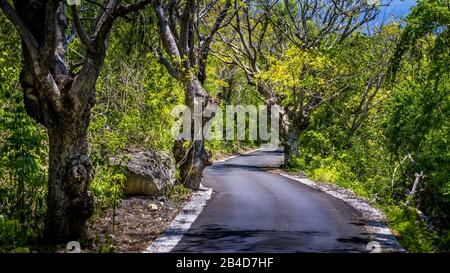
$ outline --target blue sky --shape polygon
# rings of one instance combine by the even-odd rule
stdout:
[[[416,0],[393,0],[390,6],[390,7],[387,8],[387,15],[394,15],[402,17],[406,16],[409,12],[410,8],[416,4]]]

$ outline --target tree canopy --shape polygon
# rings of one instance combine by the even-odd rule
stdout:
[[[392,1],[340,0],[190,0],[82,1],[78,6],[64,1],[0,0],[0,252],[25,252],[33,250],[31,243],[45,241],[53,245],[85,237],[90,221],[117,207],[123,198],[123,185],[127,171],[110,163],[112,158],[126,160],[127,151],[163,151],[174,158],[177,174],[177,184],[170,192],[187,192],[199,189],[205,168],[216,158],[266,143],[261,138],[251,139],[247,130],[245,140],[195,139],[195,119],[191,123],[190,139],[174,140],[170,131],[175,123],[172,110],[181,103],[193,112],[200,97],[202,110],[212,107],[226,111],[226,105],[278,106],[281,110],[281,144],[286,158],[281,168],[290,172],[302,172],[314,180],[333,183],[351,190],[383,210],[402,245],[412,252],[448,251],[450,246],[450,55],[450,6],[448,0],[419,0],[405,19],[380,22],[381,11]],[[199,122],[216,124],[229,121],[203,116]],[[245,117],[245,125],[252,122],[250,115]],[[214,132],[222,136],[227,132]]]

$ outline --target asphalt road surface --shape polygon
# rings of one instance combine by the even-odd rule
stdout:
[[[275,174],[264,172],[265,168],[280,164],[283,159],[282,151],[270,151],[266,150],[240,156],[222,163],[217,163],[206,170],[203,182],[204,186],[213,188],[213,195],[202,212],[185,235],[172,252],[282,252],[366,252],[366,245],[370,240],[364,228],[359,213],[347,204],[324,193],[292,180]]]

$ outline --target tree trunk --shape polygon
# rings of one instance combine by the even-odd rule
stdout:
[[[95,84],[103,65],[111,30],[115,19],[144,8],[150,1],[140,1],[133,4],[120,5],[117,1],[110,0],[105,2],[91,31],[85,32],[77,6],[71,5],[71,17],[75,29],[86,52],[80,69],[75,66],[70,70],[65,55],[69,40],[66,34],[68,25],[67,18],[66,1],[13,0],[13,7],[9,1],[0,1],[0,9],[17,29],[21,37],[24,62],[20,77],[20,81],[24,91],[24,102],[27,114],[46,128],[49,136],[49,168],[46,227],[45,236],[46,240],[52,243],[63,243],[69,240],[78,240],[84,231],[86,221],[92,215],[93,209],[92,197],[87,189],[93,178],[93,167],[88,155],[87,130],[89,125],[91,110],[95,102]]]
[[[192,115],[191,136],[191,140],[184,140],[176,141],[173,150],[174,158],[178,165],[180,173],[180,182],[189,188],[196,190],[200,186],[203,175],[203,171],[207,166],[211,165],[211,154],[206,151],[202,135],[200,139],[195,139],[194,108],[194,104],[195,100],[202,100],[205,102],[203,109],[209,102],[209,97],[198,79],[194,75],[190,75],[184,84],[185,90],[185,103],[191,111]],[[202,117],[201,123],[201,127],[212,118]]]
[[[47,211],[44,238],[47,243],[65,243],[71,240],[78,240],[84,233],[86,220],[93,214],[93,200],[91,195],[88,191],[88,187],[93,178],[93,167],[88,156],[87,133],[91,108],[94,104],[95,96],[94,86],[103,62],[104,53],[94,57],[90,56],[85,61],[91,65],[77,75],[80,80],[75,80],[69,73],[64,62],[66,47],[65,31],[67,26],[66,13],[64,2],[56,3],[54,18],[47,18],[46,2],[27,1],[14,1],[17,11],[35,38],[40,50],[53,43],[55,48],[47,53],[47,58],[42,51],[35,62],[32,57],[33,53],[28,50],[26,44],[22,42],[24,65],[20,77],[20,81],[24,91],[24,102],[28,115],[40,123],[47,129],[49,144]],[[56,23],[54,36],[48,35],[53,25],[46,25],[46,20]],[[51,98],[52,88],[59,90],[59,98]],[[57,87],[52,87],[48,80],[50,76]],[[82,96],[75,95],[79,90],[84,92],[79,92]]]
[[[195,141],[189,141],[187,144],[183,141],[177,141],[174,146],[174,154],[176,162],[179,164],[180,177],[180,181],[187,187],[191,189],[197,190],[201,184],[201,180],[203,176],[203,171],[207,166],[211,165],[209,160],[210,158],[209,154],[205,149],[203,140],[197,140]],[[186,144],[190,146],[186,148],[184,145]]]
[[[300,135],[301,134],[295,131],[297,130],[290,130],[283,141],[284,155],[284,164],[289,164],[293,157],[295,157],[299,156],[300,152],[299,153],[298,140]]]
[[[91,217],[93,210],[93,198],[88,190],[89,185],[93,178],[93,167],[88,155],[88,146],[86,136],[87,129],[89,124],[89,113],[86,113],[77,121],[71,124],[57,124],[48,129],[49,139],[49,177],[47,203],[46,229],[45,236],[48,241],[52,242],[66,242],[72,240],[77,240],[82,236],[85,229],[85,222]]]
[[[289,115],[285,117],[289,122],[289,124],[281,128],[282,132],[282,145],[284,149],[284,164],[289,164],[293,157],[298,157],[300,154],[298,143],[299,139],[301,135],[308,127],[310,123],[309,119],[301,116],[297,116],[292,120]]]

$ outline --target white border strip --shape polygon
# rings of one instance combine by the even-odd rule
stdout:
[[[231,156],[221,159],[214,161],[214,163],[221,163],[235,158],[243,155],[247,155],[253,153],[261,151],[267,151],[278,150],[279,148],[279,147],[275,145],[268,143],[270,144],[261,144],[258,148],[250,150],[247,151],[242,153],[238,153],[232,156]]]
[[[232,156],[231,156],[221,159],[214,161],[214,163],[220,163],[233,159],[242,155],[245,155],[256,152],[263,150],[265,149],[263,148],[258,148],[256,149],[250,150],[245,152],[236,154]]]
[[[158,237],[143,253],[166,253],[171,251],[182,239],[184,235],[202,212],[207,202],[212,197],[212,189],[203,187],[201,184],[200,189],[194,193],[191,200],[178,214],[165,231],[162,236]],[[263,150],[264,146],[256,149],[234,155],[220,160],[214,161],[214,163],[219,163],[224,162],[242,155],[248,154]]]
[[[165,253],[169,252],[180,242],[184,235],[189,229],[203,210],[207,202],[211,197],[212,193],[212,189],[208,188],[205,188],[194,193],[190,202],[189,201],[171,223],[162,236],[155,240],[143,253]]]
[[[397,240],[388,227],[383,221],[384,217],[380,210],[372,207],[365,201],[363,199],[359,198],[350,190],[334,185],[338,190],[334,190],[308,179],[295,176],[284,173],[276,172],[270,172],[296,181],[313,188],[321,191],[333,197],[343,201],[351,206],[356,210],[360,212],[364,219],[368,223],[364,227],[371,236],[381,247],[381,252],[406,252],[406,250],[401,247]]]

